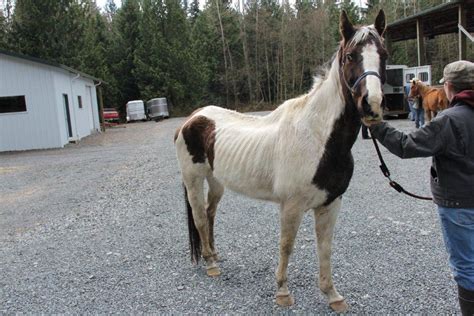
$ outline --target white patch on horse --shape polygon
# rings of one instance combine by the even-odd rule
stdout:
[[[363,56],[363,65],[364,71],[373,71],[379,73],[380,66],[379,55],[377,51],[377,46],[374,44],[369,44],[363,47],[361,55]],[[381,91],[382,91],[380,79],[374,76],[368,76],[365,78],[366,82],[366,88],[368,92],[367,102],[372,106],[379,106],[382,102],[383,97]]]

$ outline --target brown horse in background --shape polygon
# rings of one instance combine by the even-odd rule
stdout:
[[[423,101],[422,100],[422,105],[425,112],[425,121],[428,122],[437,115],[438,112],[446,109],[449,103],[445,92],[443,88],[438,86],[430,87],[424,84],[418,79],[412,79],[411,84],[409,98],[421,97]]]

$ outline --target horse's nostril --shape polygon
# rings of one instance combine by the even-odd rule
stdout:
[[[371,112],[371,107],[368,101],[368,97],[366,96],[364,96],[362,100],[362,107],[365,112]]]

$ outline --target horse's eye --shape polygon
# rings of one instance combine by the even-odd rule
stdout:
[[[347,54],[346,55],[346,59],[349,61],[353,61],[354,59],[354,58],[353,54],[349,53]]]

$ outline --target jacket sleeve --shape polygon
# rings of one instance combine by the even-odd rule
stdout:
[[[425,126],[410,133],[404,133],[392,127],[386,122],[376,125],[370,127],[371,134],[378,140],[392,153],[401,158],[427,157],[441,154],[445,152],[447,143],[451,137],[449,117],[438,116]]]

